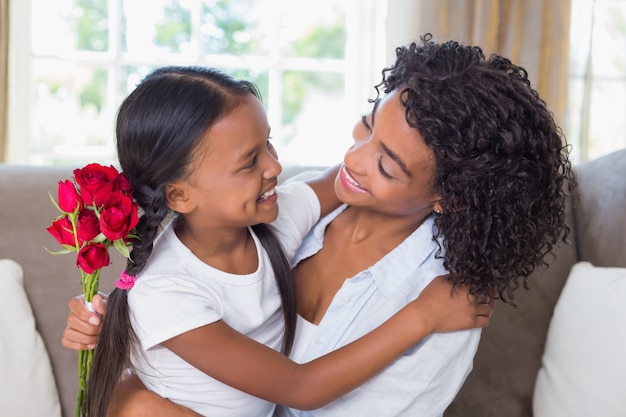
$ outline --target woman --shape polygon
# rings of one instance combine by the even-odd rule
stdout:
[[[336,193],[345,204],[319,222],[305,239],[293,262],[301,319],[292,356],[296,361],[307,361],[349,343],[378,325],[417,295],[431,279],[446,272],[454,284],[468,284],[474,294],[488,294],[511,304],[515,291],[537,267],[545,265],[543,258],[568,231],[565,221],[566,185],[571,192],[575,183],[564,139],[543,101],[531,87],[524,69],[497,55],[486,59],[479,48],[451,42],[437,44],[427,34],[420,42],[396,49],[397,62],[383,72],[383,80],[376,90],[385,94],[374,101],[373,110],[353,128],[354,144],[347,152],[335,183]],[[307,412],[283,408],[278,411],[281,416],[346,416],[366,414],[380,416],[440,416],[455,396],[470,371],[481,333],[479,329],[454,333],[432,335],[365,384],[323,408]],[[154,415],[165,410],[167,402],[143,390],[126,392],[131,401],[121,401],[126,411],[135,408]],[[81,321],[90,315],[80,312],[69,320],[71,328],[94,334]],[[94,338],[79,338],[74,331],[67,331],[65,344],[94,342]]]

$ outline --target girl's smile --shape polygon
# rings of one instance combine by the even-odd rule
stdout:
[[[276,204],[278,196],[276,192],[275,184],[271,189],[262,194],[257,200],[258,203],[266,205],[272,205]]]

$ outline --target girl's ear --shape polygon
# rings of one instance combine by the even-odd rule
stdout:
[[[188,188],[188,184],[184,182],[174,182],[166,185],[165,188],[165,200],[169,208],[178,213],[189,213],[193,208],[193,201],[190,197],[187,191]]]

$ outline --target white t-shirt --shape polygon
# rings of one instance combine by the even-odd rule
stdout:
[[[155,242],[154,249],[147,266],[139,275],[128,296],[132,324],[140,342],[144,357],[132,356],[132,362],[138,375],[147,388],[160,395],[206,416],[235,417],[271,416],[275,408],[274,404],[242,392],[224,384],[201,372],[161,345],[163,341],[196,328],[221,320],[236,330],[278,351],[282,345],[284,324],[279,293],[269,258],[255,234],[250,230],[258,252],[258,269],[251,274],[237,275],[223,272],[200,261],[176,236],[170,223]],[[319,201],[311,188],[303,183],[291,183],[277,189],[279,204],[279,217],[270,225],[281,243],[289,260],[293,257],[303,238],[319,218],[320,212]]]

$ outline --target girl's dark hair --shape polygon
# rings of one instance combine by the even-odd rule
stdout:
[[[387,93],[398,89],[408,125],[418,130],[427,145],[434,153],[436,168],[433,189],[440,194],[443,214],[436,217],[434,238],[444,242],[439,254],[443,253],[444,266],[451,274],[451,282],[469,284],[473,293],[492,294],[507,302],[512,302],[515,290],[519,287],[518,278],[523,277],[524,288],[528,288],[528,278],[537,266],[547,266],[544,257],[553,250],[560,238],[565,239],[570,231],[565,222],[567,193],[576,196],[575,187],[576,183],[568,156],[566,141],[545,103],[531,86],[524,68],[512,64],[509,59],[496,55],[486,59],[480,47],[462,45],[453,41],[437,44],[428,33],[418,42],[396,49],[397,60],[394,65],[382,71],[383,79],[375,90]]]
[[[215,69],[196,67],[163,67],[149,74],[123,102],[118,112],[116,130],[118,158],[123,171],[133,187],[133,196],[143,211],[137,229],[138,238],[134,243],[126,271],[130,275],[138,275],[143,269],[153,249],[153,244],[162,223],[170,213],[164,194],[166,184],[189,176],[193,160],[193,154],[206,131],[237,107],[246,95],[251,94],[260,99],[260,94],[253,83],[243,80],[237,80]],[[107,309],[94,358],[86,394],[86,412],[89,417],[105,417],[113,389],[126,368],[130,367],[130,349],[137,341],[131,325],[126,290],[115,289],[108,298]],[[282,301],[285,326],[283,352],[288,355],[294,339],[296,320],[295,291],[289,262],[279,242],[269,227],[261,224],[253,227],[271,260]]]

